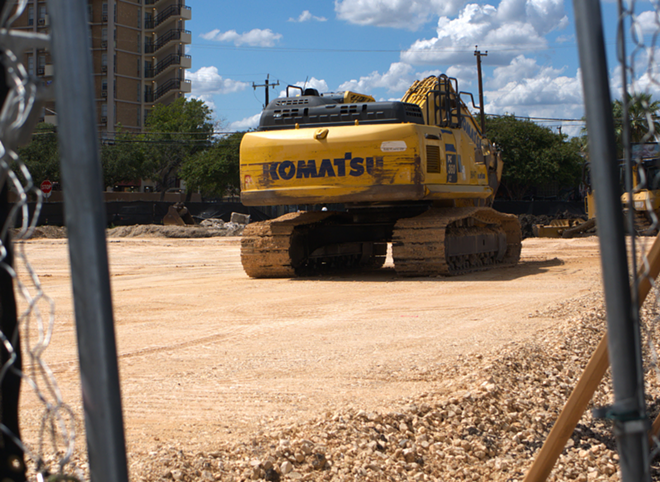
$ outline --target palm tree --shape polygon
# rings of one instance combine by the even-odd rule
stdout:
[[[632,96],[628,93],[626,97],[628,106],[628,119],[630,131],[630,139],[632,143],[649,142],[653,142],[653,135],[660,136],[660,123],[658,116],[658,112],[660,109],[660,101],[652,101],[651,94],[647,93],[640,93]],[[612,106],[617,144],[618,157],[622,157],[623,145],[622,141],[624,121],[623,108],[623,104],[622,100],[615,100]]]

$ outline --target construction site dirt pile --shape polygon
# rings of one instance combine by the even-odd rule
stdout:
[[[139,225],[121,226],[108,229],[106,232],[107,238],[138,237],[194,238],[204,238],[224,236],[240,236],[245,226],[245,225],[217,220],[204,220],[200,225],[188,226]],[[62,239],[67,238],[67,231],[65,227],[55,226],[39,226],[33,229],[31,239]],[[15,230],[15,238],[20,232],[19,230]]]

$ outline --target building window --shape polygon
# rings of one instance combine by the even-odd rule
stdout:
[[[105,27],[103,27],[101,33],[101,39],[103,42],[107,42],[107,28]]]
[[[141,100],[141,86],[139,81],[137,84],[137,101],[140,102]],[[139,126],[139,123],[138,124]]]
[[[137,127],[140,127],[141,123],[141,107],[139,106],[137,106]]]
[[[28,8],[28,25],[31,26],[34,24],[34,7],[33,5],[29,5]]]
[[[38,58],[38,69],[45,69],[46,62],[46,58],[45,55],[39,55]]]
[[[103,117],[107,117],[107,103],[102,103],[101,108],[101,116]]]
[[[102,22],[107,22],[108,9],[108,5],[107,3],[103,3],[102,6]]]
[[[34,57],[30,55],[28,58],[28,72],[30,75],[34,75]]]
[[[137,12],[137,28],[140,29],[142,28],[142,9],[138,7]]]
[[[46,7],[43,5],[42,5],[38,7],[39,19],[40,20],[45,20],[46,16]]]
[[[113,15],[114,21],[116,24],[117,20],[117,4],[115,3],[113,7]]]

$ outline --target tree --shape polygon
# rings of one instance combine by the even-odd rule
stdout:
[[[179,167],[199,152],[209,147],[214,129],[214,125],[211,115],[211,110],[202,100],[180,98],[168,105],[158,104],[152,109],[147,118],[146,124],[147,132],[144,137],[145,146],[147,157],[147,168],[151,173],[150,177],[158,182],[160,190],[165,190],[170,187],[168,182]]]
[[[652,95],[645,92],[632,96],[628,93],[626,97],[628,106],[628,119],[630,131],[630,139],[632,143],[648,142],[652,142],[654,139],[645,139],[650,130],[652,124],[654,133],[660,133],[660,123],[658,119],[657,113],[660,109],[660,101],[652,101]],[[622,100],[615,100],[612,104],[612,110],[614,121],[615,135],[617,142],[617,153],[619,158],[623,158],[623,146],[624,106]]]
[[[104,182],[104,186],[113,186],[122,181],[135,181],[151,176],[152,166],[147,161],[146,150],[144,146],[144,136],[132,134],[128,132],[119,129],[112,144],[103,144],[101,147],[101,156]]]
[[[30,144],[19,148],[17,153],[28,169],[31,174],[35,185],[39,186],[42,181],[47,180],[54,182],[60,182],[60,171],[59,158],[57,144],[57,135],[55,126],[51,124],[41,123],[35,127]]]
[[[578,143],[566,142],[568,136],[555,133],[550,129],[526,120],[518,120],[513,115],[494,118],[487,118],[486,129],[489,139],[499,146],[502,151],[504,167],[501,185],[510,199],[521,200],[533,189],[557,182],[559,186],[576,187],[580,181],[583,162]]]
[[[205,196],[216,195],[221,197],[227,194],[234,195],[240,193],[239,158],[240,143],[245,133],[239,132],[215,141],[211,147],[194,155],[183,163],[179,172],[180,177],[185,181],[188,188],[193,191],[200,190]]]

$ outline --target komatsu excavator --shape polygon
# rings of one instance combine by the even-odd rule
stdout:
[[[501,266],[511,266],[518,262],[521,249],[521,229],[516,216],[499,213],[491,207],[501,177],[503,164],[498,149],[483,136],[480,128],[461,98],[456,79],[441,75],[414,82],[400,101],[377,102],[371,97],[350,92],[321,94],[315,90],[289,86],[286,96],[270,102],[262,113],[258,130],[244,135],[240,150],[241,201],[248,206],[283,205],[343,204],[345,209],[338,211],[322,210],[290,213],[273,220],[249,224],[244,231],[241,246],[241,260],[246,273],[253,278],[306,276],[337,268],[373,268],[383,266],[390,241],[396,273],[403,276],[431,276],[460,274]]]

